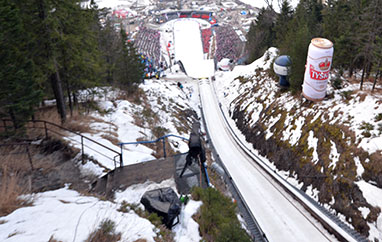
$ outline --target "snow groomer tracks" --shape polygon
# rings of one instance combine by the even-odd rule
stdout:
[[[254,235],[255,240],[272,241],[367,241],[366,239],[346,225],[304,193],[289,183],[279,175],[255,154],[236,136],[222,110],[215,94],[213,85],[208,79],[200,80],[199,89],[203,116],[209,136],[210,141],[232,183],[234,188],[242,200],[245,208],[260,232]]]

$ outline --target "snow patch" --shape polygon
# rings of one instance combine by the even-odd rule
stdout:
[[[308,142],[308,146],[309,148],[313,148],[312,159],[312,161],[315,165],[319,160],[318,154],[317,152],[317,148],[318,138],[316,138],[314,137],[314,133],[311,129],[311,131],[309,131]]]
[[[355,157],[354,160],[355,164],[357,168],[357,176],[358,178],[362,178],[362,175],[364,171],[364,168],[361,162],[359,157]]]
[[[175,232],[175,241],[183,242],[198,242],[202,240],[201,236],[199,234],[199,226],[192,218],[192,217],[199,209],[203,202],[199,201],[195,201],[191,200],[187,203],[187,205],[182,207],[182,210],[180,216],[180,223],[173,227],[173,232]]]
[[[337,151],[335,142],[334,142],[330,140],[331,146],[331,151],[329,155],[329,157],[331,160],[331,162],[328,167],[331,168],[333,169],[331,170],[334,170],[338,161],[339,161],[340,154]]]
[[[289,139],[289,142],[292,146],[296,144],[299,140],[300,139],[302,130],[301,129],[303,125],[305,122],[305,118],[303,117],[299,117],[295,122],[296,127],[295,129],[291,131],[291,135]]]

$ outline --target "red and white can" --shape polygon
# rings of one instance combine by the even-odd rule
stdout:
[[[308,53],[302,92],[303,96],[309,100],[314,101],[318,101],[323,100],[326,94],[327,84],[330,70],[332,62],[333,53],[334,51],[333,44],[330,40],[323,38],[316,38],[312,39],[308,49]]]

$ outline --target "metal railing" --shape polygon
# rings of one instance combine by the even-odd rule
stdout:
[[[188,141],[188,139],[177,135],[170,134],[166,135],[165,135],[155,140],[149,141],[143,141],[125,142],[117,144],[120,146],[121,151],[120,153],[122,157],[123,150],[123,146],[127,145],[140,144],[147,144],[156,143],[162,141],[163,147],[163,153],[165,158],[166,156],[166,138],[173,137],[178,138],[183,140]],[[121,163],[121,166],[123,166],[123,163]]]
[[[122,157],[122,153],[119,152],[96,141],[83,135],[80,133],[76,132],[64,127],[48,121],[42,120],[29,120],[25,126],[28,130],[33,129],[39,129],[44,131],[45,138],[49,138],[50,134],[55,134],[61,137],[64,137],[68,139],[81,145],[81,151],[82,161],[84,162],[86,157],[85,152],[85,148],[86,148],[114,162],[115,169],[117,166],[118,161],[121,167],[123,163]],[[15,130],[12,125],[7,125],[8,123],[12,123],[12,121],[7,119],[1,119],[0,128],[4,128],[5,131],[11,130]],[[72,134],[76,135],[80,137],[80,141],[67,136],[67,134],[64,134],[62,131],[68,132]],[[105,150],[112,152],[114,155],[111,157],[105,155],[103,151],[107,151]],[[95,145],[97,149],[91,147],[85,144],[85,140]],[[119,161],[116,160],[119,158]],[[32,124],[32,126],[29,125]]]
[[[141,144],[145,144],[156,143],[162,141],[163,145],[163,153],[165,158],[166,156],[166,138],[173,137],[178,138],[183,140],[188,141],[189,139],[176,135],[170,134],[169,135],[165,135],[155,140],[149,141],[139,141],[129,142],[119,143],[119,144],[121,148],[121,153],[122,155],[124,145]],[[207,168],[204,164],[200,162],[201,164],[201,168],[204,169],[205,174],[206,178],[207,185],[210,186],[210,181],[208,173]]]

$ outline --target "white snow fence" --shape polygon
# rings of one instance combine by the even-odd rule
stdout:
[[[314,101],[318,101],[323,100],[326,94],[327,83],[331,66],[334,49],[333,48],[333,44],[330,40],[322,38],[315,38],[312,39],[308,49],[307,61],[306,66],[304,78],[303,89],[303,96],[309,100]]]

